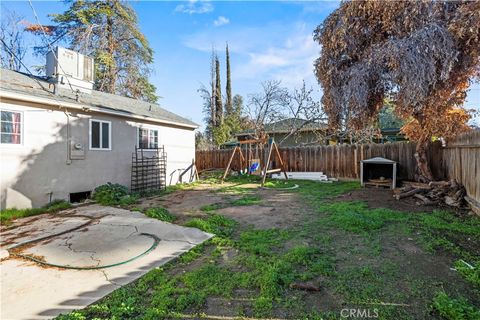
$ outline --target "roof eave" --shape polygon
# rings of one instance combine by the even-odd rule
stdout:
[[[145,116],[126,113],[121,111],[107,110],[103,108],[99,107],[94,107],[88,104],[76,103],[65,101],[61,101],[56,99],[43,97],[34,96],[25,94],[13,92],[2,89],[0,92],[0,97],[14,100],[21,101],[36,103],[41,103],[52,106],[69,108],[79,110],[88,110],[100,113],[119,116],[122,117],[139,120],[154,122],[162,124],[187,128],[193,130],[197,129],[200,126],[196,124],[188,124]]]

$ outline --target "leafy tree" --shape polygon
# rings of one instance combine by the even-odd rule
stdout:
[[[22,67],[22,62],[27,51],[27,48],[24,42],[24,37],[25,29],[22,24],[23,18],[19,16],[14,12],[5,12],[1,22],[0,29],[1,48],[0,59],[2,68],[5,68],[16,71],[21,71]]]
[[[211,148],[212,147],[210,142],[208,138],[205,134],[199,131],[196,131],[195,134],[195,146],[196,150],[207,150]]]
[[[153,62],[153,52],[147,40],[138,27],[137,15],[132,7],[124,1],[116,0],[96,0],[92,1],[78,0],[66,0],[70,7],[62,14],[52,14],[53,20],[57,25],[53,26],[45,26],[31,25],[28,30],[36,34],[46,33],[49,37],[49,43],[41,47],[37,48],[37,52],[44,52],[57,42],[66,42],[71,49],[95,58],[95,88],[101,91],[122,95],[151,102],[156,102],[158,98],[155,94],[156,88],[148,79],[151,72],[150,66]]]
[[[242,118],[243,110],[243,97],[238,94],[233,97],[233,101],[232,106],[230,112],[226,112],[225,122],[228,126],[230,139],[233,139],[235,134],[245,129],[246,120]]]
[[[228,141],[231,139],[231,131],[229,126],[227,122],[225,121],[216,126],[212,131],[213,140],[215,145],[219,146]]]
[[[379,112],[378,117],[378,127],[382,129],[385,128],[401,128],[405,123],[405,121],[403,120],[395,114],[395,106],[389,101],[387,101],[384,105]]]
[[[227,74],[226,93],[226,99],[225,110],[227,115],[233,113],[232,95],[231,80],[230,60],[228,43],[226,46],[226,70]]]
[[[314,32],[314,38],[322,47],[320,58],[315,61],[316,76],[324,91],[322,102],[332,128],[359,129],[376,117],[385,99],[391,99],[395,104],[395,114],[407,122],[402,129],[409,138],[417,141],[416,159],[418,166],[417,177],[419,181],[429,181],[433,179],[426,156],[426,147],[434,136],[449,138],[467,129],[468,114],[462,107],[470,82],[479,77],[480,33],[480,1],[444,2],[440,1],[353,1],[342,3]]]

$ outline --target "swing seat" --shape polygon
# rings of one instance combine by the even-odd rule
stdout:
[[[252,164],[250,167],[250,172],[254,172],[258,170],[259,166],[259,163],[257,162],[253,163]]]

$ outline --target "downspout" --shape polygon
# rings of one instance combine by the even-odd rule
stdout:
[[[66,164],[69,165],[72,163],[70,155],[71,150],[70,145],[70,117],[67,112],[68,111],[64,110],[64,113],[67,119],[66,132],[66,144],[67,148],[66,157]]]
[[[70,155],[71,150],[70,149],[70,116],[69,116],[66,108],[62,108],[63,107],[59,104],[58,106],[61,111],[63,109],[63,113],[65,114],[67,120],[66,131],[66,145],[67,149],[66,156],[66,164],[69,165],[72,163]],[[54,95],[58,95],[58,85],[59,84],[55,83],[53,85],[54,89],[53,93]]]

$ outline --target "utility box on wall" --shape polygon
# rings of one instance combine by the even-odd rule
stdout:
[[[71,141],[70,148],[70,159],[73,160],[84,160],[85,158],[85,147],[83,143],[77,141]]]
[[[369,159],[361,161],[360,170],[360,175],[361,183],[362,187],[368,186],[383,187],[388,187],[391,189],[396,189],[397,163],[398,162],[380,157],[376,157]]]

